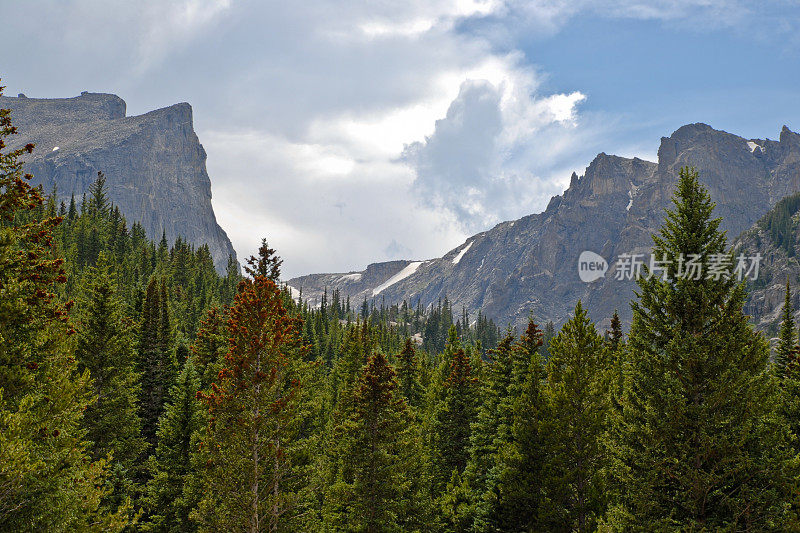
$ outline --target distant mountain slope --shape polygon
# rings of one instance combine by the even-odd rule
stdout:
[[[27,171],[34,174],[34,183],[43,185],[46,193],[56,184],[60,197],[68,199],[74,193],[78,202],[100,170],[105,173],[111,201],[119,207],[129,222],[140,221],[151,239],[158,240],[164,231],[171,243],[179,235],[195,245],[208,244],[217,269],[224,269],[234,250],[225,232],[218,224],[211,203],[211,182],[206,170],[206,154],[193,129],[191,105],[182,103],[137,116],[126,117],[126,103],[116,95],[84,93],[75,98],[47,99],[0,97],[0,108],[9,108],[20,135],[12,137],[13,147],[33,142],[37,148],[27,161]]]
[[[501,224],[468,239],[465,243],[437,259],[425,261],[410,275],[383,289],[377,297],[389,302],[406,299],[428,305],[447,295],[457,310],[462,305],[472,311],[479,309],[499,323],[521,323],[530,313],[539,320],[563,323],[580,298],[596,321],[604,327],[616,308],[626,323],[631,319],[629,302],[633,295],[634,282],[615,280],[615,260],[622,253],[647,253],[652,243],[650,235],[660,227],[680,168],[685,165],[695,166],[717,205],[716,215],[724,218],[723,227],[732,238],[749,228],[784,196],[800,190],[800,136],[783,127],[779,141],[747,139],[700,124],[685,125],[661,141],[657,163],[599,154],[580,177],[574,174],[565,193],[552,199],[544,212]],[[385,279],[375,278],[375,285],[350,286],[335,275],[315,275],[289,280],[291,286],[304,289],[311,298],[323,286],[339,288],[343,295],[360,298],[401,270],[399,266],[387,269]],[[610,267],[604,278],[588,284],[579,280],[577,269],[578,257],[584,250],[594,251],[608,260]]]
[[[800,252],[800,192],[784,198],[749,230],[740,235],[734,244],[738,253],[751,254],[760,253],[762,257],[758,279],[748,284],[749,289],[745,312],[752,317],[757,326],[773,335],[777,334],[785,296],[786,280],[790,282],[794,310],[796,318],[800,318],[800,262],[797,257]]]

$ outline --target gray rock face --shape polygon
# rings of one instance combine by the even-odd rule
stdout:
[[[11,138],[12,148],[34,142],[37,148],[27,159],[26,170],[34,175],[34,184],[42,184],[46,193],[56,186],[62,200],[74,194],[78,203],[99,171],[105,172],[110,200],[118,206],[129,222],[139,221],[151,239],[159,240],[164,232],[171,243],[179,236],[196,245],[208,244],[217,269],[223,270],[235,252],[224,230],[218,225],[211,204],[211,183],[206,168],[206,154],[193,129],[191,105],[182,103],[137,116],[126,117],[126,103],[116,95],[83,93],[78,98],[46,99],[0,97],[0,108],[9,108],[20,134]]]
[[[789,200],[789,207],[778,205],[750,229],[741,234],[734,243],[734,247],[738,253],[749,255],[760,253],[761,258],[758,279],[748,282],[748,297],[744,308],[745,314],[749,315],[758,328],[767,332],[769,336],[776,336],[779,329],[785,296],[786,282],[789,281],[795,320],[800,319],[800,263],[798,259],[800,251],[800,197],[794,194]],[[790,218],[786,236],[772,233],[767,222],[775,213],[779,213],[776,218],[782,215]],[[781,245],[779,236],[783,238],[785,244]]]
[[[373,295],[373,290],[408,266],[412,262],[401,260],[370,264],[364,271],[339,274],[315,274],[294,278],[290,281],[290,286],[302,291],[302,297],[309,302],[312,306],[320,303],[325,290],[330,290],[334,288],[339,288],[344,296],[351,296],[351,305],[360,305],[364,298],[371,299]]]
[[[721,217],[730,240],[749,228],[783,196],[800,190],[800,136],[784,128],[779,141],[749,140],[701,124],[683,126],[661,142],[657,163],[599,154],[581,177],[573,174],[568,190],[552,199],[544,212],[502,224],[468,239],[466,243],[439,258],[423,262],[414,272],[381,291],[378,297],[389,303],[406,299],[428,305],[447,295],[457,310],[464,305],[472,314],[479,309],[500,323],[521,324],[531,314],[539,321],[553,320],[557,325],[566,321],[580,298],[600,327],[607,327],[615,308],[625,323],[630,323],[634,282],[616,280],[615,260],[623,253],[648,253],[652,244],[651,236],[662,224],[665,210],[669,205],[679,169],[686,165],[695,166],[717,205],[716,215]],[[343,296],[355,298],[371,297],[371,287],[349,285],[339,280],[340,275],[313,275],[288,281],[293,288],[339,288]],[[610,267],[604,278],[584,284],[578,277],[578,256],[587,249],[606,258]],[[391,268],[381,283],[397,273]]]

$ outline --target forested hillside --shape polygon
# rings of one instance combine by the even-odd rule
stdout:
[[[427,310],[413,302],[387,307],[351,302],[334,291],[313,308],[279,284],[281,260],[265,241],[241,274],[232,260],[224,277],[216,272],[207,247],[149,242],[138,224],[129,225],[107,198],[100,174],[86,197],[62,205],[30,185],[19,158],[36,147],[7,151],[3,142],[14,133],[8,111],[0,111],[0,474],[0,531],[559,531],[790,530],[798,528],[800,385],[797,336],[788,299],[779,358],[770,364],[768,345],[744,315],[745,286],[731,277],[684,278],[676,271],[679,255],[700,254],[703,266],[728,250],[709,196],[691,169],[682,169],[667,222],[653,241],[657,255],[671,261],[665,276],[641,277],[630,334],[625,339],[616,313],[609,332],[598,331],[580,301],[560,331],[538,325],[532,316],[523,329],[500,331],[489,319],[453,310],[447,299]]]

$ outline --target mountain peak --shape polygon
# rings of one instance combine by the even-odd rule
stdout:
[[[779,139],[781,143],[794,142],[796,145],[800,140],[800,134],[796,133],[791,130],[785,125],[783,125],[780,135]]]
[[[78,97],[55,99],[0,97],[0,108],[9,108],[19,132],[11,141],[17,147],[33,142],[37,147],[25,163],[36,184],[42,184],[47,192],[56,186],[59,193],[67,198],[73,193],[79,198],[89,187],[100,170],[106,174],[109,198],[122,211],[129,223],[140,222],[150,238],[157,241],[164,232],[170,242],[180,237],[198,246],[207,244],[217,269],[224,272],[230,256],[235,254],[229,239],[217,222],[211,203],[211,183],[206,168],[206,153],[193,129],[192,106],[183,102],[135,116],[126,116],[126,103],[116,95],[83,91]]]

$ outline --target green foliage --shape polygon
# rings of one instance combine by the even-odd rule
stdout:
[[[0,530],[9,531],[119,531],[131,520],[128,504],[109,510],[100,503],[108,495],[104,486],[107,473],[104,460],[92,461],[87,451],[86,432],[83,422],[83,412],[94,400],[90,392],[88,372],[78,373],[67,339],[74,332],[68,323],[69,306],[60,304],[56,296],[57,285],[65,281],[63,261],[54,255],[53,230],[61,220],[45,214],[41,193],[29,185],[30,176],[22,172],[22,155],[33,151],[33,144],[22,149],[5,151],[6,143],[17,130],[11,125],[10,110],[0,109],[0,286],[2,290],[0,301]]]
[[[166,399],[167,392],[173,382],[176,365],[172,350],[172,333],[170,313],[165,284],[153,278],[148,285],[143,303],[140,324],[139,355],[139,364],[142,376],[141,410],[145,436],[151,444],[155,445],[158,420],[162,413]]]
[[[782,312],[782,318],[779,333],[779,342],[776,351],[774,366],[776,375],[781,379],[785,377],[788,365],[793,353],[798,349],[797,334],[793,314],[790,285],[787,278],[786,287],[785,300]]]
[[[545,448],[543,492],[544,497],[540,518],[545,529],[586,532],[595,530],[597,520],[604,514],[607,498],[603,469],[606,457],[602,440],[607,430],[610,402],[608,393],[609,375],[608,351],[579,301],[573,316],[550,343],[551,357],[547,364],[547,377],[543,391],[547,413],[541,425]]]
[[[266,276],[256,275],[255,280],[243,280],[230,313],[228,328],[231,340],[224,368],[208,394],[202,394],[211,416],[203,444],[208,466],[203,480],[204,494],[196,514],[202,530],[293,531],[302,513],[303,495],[308,483],[296,478],[295,459],[307,443],[297,436],[302,425],[301,413],[302,391],[308,382],[309,366],[304,360],[305,348],[300,337],[301,325],[299,320],[291,316],[284,305],[281,290]]]
[[[337,476],[327,491],[325,522],[332,531],[423,531],[429,524],[426,502],[425,485],[420,477],[424,474],[419,461],[421,445],[420,433],[403,398],[399,395],[395,372],[382,352],[375,352],[368,360],[360,374],[352,395],[352,404],[342,422],[334,428],[335,443],[334,460],[337,464]]]
[[[88,371],[91,378],[91,388],[94,400],[86,407],[83,424],[86,429],[92,457],[95,461],[109,456],[114,473],[115,499],[118,505],[125,496],[136,497],[132,485],[139,472],[138,464],[146,447],[138,414],[139,375],[136,371],[136,355],[133,322],[124,315],[123,306],[117,295],[105,254],[101,251],[96,265],[85,272],[76,312],[78,332],[75,353],[79,371]]]
[[[470,459],[465,476],[474,493],[473,529],[477,531],[517,530],[532,527],[538,512],[539,479],[542,445],[538,437],[542,403],[540,388],[543,375],[539,352],[542,346],[542,333],[531,318],[523,335],[517,340],[509,333],[493,352],[492,363],[487,366],[485,385],[477,422],[473,427]]]
[[[197,525],[190,516],[199,501],[196,465],[194,461],[205,419],[201,406],[196,397],[200,387],[200,380],[191,359],[187,359],[177,380],[170,392],[170,401],[158,425],[158,445],[149,465],[152,475],[146,490],[145,505],[149,512],[149,523],[143,524],[146,531],[190,533],[197,530]]]
[[[776,246],[785,249],[789,257],[795,256],[795,247],[796,243],[794,238],[796,223],[794,220],[795,215],[800,211],[800,194],[796,194],[782,198],[769,213],[758,222],[759,226],[768,232]]]
[[[790,485],[798,472],[787,448],[787,429],[775,410],[779,403],[777,386],[768,366],[768,348],[762,336],[754,331],[742,312],[744,288],[730,279],[677,277],[676,271],[680,254],[701,254],[706,266],[713,254],[726,254],[724,234],[719,230],[720,219],[712,219],[713,204],[693,169],[682,169],[674,200],[675,205],[654,242],[654,255],[673,261],[667,281],[657,276],[639,279],[639,300],[633,304],[634,317],[628,341],[622,413],[612,432],[617,501],[605,527],[621,531],[782,529]]]
[[[412,339],[407,339],[403,348],[397,358],[398,360],[397,374],[399,382],[399,393],[406,401],[409,406],[413,409],[418,410],[423,408],[424,390],[420,381],[420,371],[416,351]]]
[[[337,291],[325,291],[319,303],[297,298],[279,284],[281,260],[265,240],[247,264],[245,280],[231,257],[223,274],[216,271],[207,246],[149,240],[140,224],[129,226],[110,199],[102,172],[81,200],[58,204],[58,190],[45,200],[22,173],[21,151],[2,152],[12,128],[6,111],[0,111],[0,420],[0,530],[17,531],[271,531],[628,531],[795,530],[799,529],[800,361],[788,287],[774,373],[765,340],[750,327],[742,311],[745,287],[728,280],[668,278],[642,279],[627,340],[616,312],[603,339],[580,304],[559,332],[550,321],[542,333],[532,319],[521,334],[510,328],[504,333],[480,311],[474,320],[445,298],[426,312],[419,303],[351,302]],[[696,253],[708,259],[727,250],[709,198],[693,172],[684,169],[668,219],[655,241],[655,255],[671,259]],[[785,200],[762,224],[787,251],[800,195]]]
[[[465,470],[469,456],[471,427],[475,419],[479,393],[478,380],[473,376],[472,367],[464,349],[458,347],[449,358],[442,361],[439,371],[441,381],[437,385],[440,391],[431,415],[432,429],[431,434],[432,440],[431,449],[434,494],[441,492],[454,473],[459,475]]]

